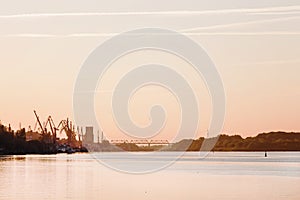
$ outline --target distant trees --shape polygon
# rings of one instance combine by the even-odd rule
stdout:
[[[220,135],[212,151],[300,151],[300,133],[272,132],[268,133],[262,133],[254,137],[247,137],[245,139],[238,135],[231,136],[225,135]],[[56,149],[54,144],[36,140],[26,141],[26,132],[24,128],[15,132],[9,127],[0,124],[0,154],[47,154],[56,153]],[[213,139],[206,139],[202,137],[195,140],[189,139],[185,139],[178,142],[163,150],[176,151],[199,151],[201,148],[204,141],[213,141]],[[117,146],[126,151],[140,151],[155,150],[155,148],[143,147],[133,144],[124,143]],[[114,150],[107,140],[101,145],[107,146],[107,149]]]
[[[260,134],[255,137],[249,137],[245,138],[245,139],[238,135],[231,136],[225,135],[220,135],[217,142],[212,150],[215,151],[300,151],[300,133],[273,132],[268,133],[264,133]],[[189,147],[186,151],[199,151],[201,147],[204,140],[211,140],[209,139],[200,138],[196,140],[183,140],[177,143],[173,144],[170,150],[177,151],[185,151],[188,143]]]

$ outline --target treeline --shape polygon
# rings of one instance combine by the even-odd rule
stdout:
[[[268,133],[263,133],[253,137],[242,138],[241,136],[237,135],[230,136],[226,135],[221,135],[216,138],[206,138],[202,137],[196,140],[188,139],[181,140],[181,141],[168,146],[139,146],[135,144],[127,143],[117,145],[119,148],[125,151],[197,151],[201,150],[206,151],[300,151],[300,133],[273,132]],[[209,148],[212,146],[206,144],[214,144],[213,149]]]
[[[300,151],[300,133],[272,132],[268,133],[262,133],[254,137],[249,137],[245,138],[245,139],[238,135],[231,136],[225,135],[221,135],[217,138],[206,139],[202,137],[196,140],[183,140],[177,143],[173,144],[169,150],[176,151],[181,151],[185,150],[190,151],[199,151],[203,144],[215,141],[217,141],[212,151]],[[189,147],[186,149],[188,145]]]
[[[55,153],[56,149],[54,145],[35,140],[30,141],[26,141],[26,133],[25,129],[22,129],[15,132],[10,127],[5,127],[4,125],[0,125],[0,154],[5,155],[29,154],[50,154]]]
[[[127,143],[116,145],[120,149],[118,150],[109,143],[104,145],[107,148],[103,148],[103,143],[101,147],[101,151],[119,151],[122,149],[126,151],[155,151],[159,150],[166,151],[197,151],[201,150],[224,151],[300,151],[300,133],[271,132],[269,133],[262,133],[254,137],[243,138],[238,135],[231,136],[225,135],[221,135],[217,138],[206,138],[202,137],[196,140],[186,139],[168,146],[139,146],[135,144],[127,144]],[[26,141],[26,133],[24,128],[15,132],[10,127],[5,127],[4,125],[0,125],[0,154],[4,155],[31,154],[50,154],[57,153],[57,147],[53,144],[37,140]],[[210,143],[215,144],[213,149],[206,149],[204,145]]]

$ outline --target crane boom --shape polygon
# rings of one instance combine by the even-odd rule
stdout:
[[[36,117],[38,123],[42,131],[43,136],[45,133],[44,129],[39,119],[39,116],[37,114],[35,110],[34,109],[34,113]]]
[[[49,116],[49,121],[51,129],[53,136],[53,142],[55,145],[56,141],[56,130],[58,130],[55,126],[54,122],[51,116]]]

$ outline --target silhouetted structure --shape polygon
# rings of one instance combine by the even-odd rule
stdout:
[[[1,125],[0,128],[0,154],[10,155],[12,154],[16,155],[17,154],[47,154],[56,153],[56,151],[55,146],[51,144],[47,144],[41,141],[35,140],[26,141],[26,133],[24,128],[19,130],[15,132],[11,130],[10,126],[8,127],[3,126],[5,125]]]
[[[94,139],[93,128],[92,126],[88,126],[87,128],[86,126],[86,135],[85,133],[83,140],[84,138],[83,143],[87,144],[94,143]]]

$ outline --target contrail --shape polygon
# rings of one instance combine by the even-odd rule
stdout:
[[[249,15],[291,15],[300,14],[300,11],[291,11],[289,12],[261,12],[249,13]]]
[[[204,32],[188,33],[184,33],[185,35],[192,36],[256,36],[271,35],[275,36],[288,35],[300,35],[300,31],[298,32],[279,31],[278,31],[275,31],[271,32]]]
[[[193,31],[211,30],[223,28],[227,28],[231,27],[247,25],[264,23],[269,22],[274,22],[285,21],[295,19],[299,19],[300,17],[300,16],[296,16],[294,17],[289,17],[273,19],[261,20],[257,20],[253,21],[236,23],[207,26],[185,29],[177,30],[180,32],[185,34],[186,35],[241,35],[297,35],[300,33],[291,31],[287,32],[278,32],[280,31],[272,32],[249,32],[251,33],[243,32],[195,32]],[[119,34],[121,33],[115,32],[113,33],[83,33],[61,34],[62,35],[54,34],[42,34],[28,33],[10,34],[6,34],[0,35],[0,37],[18,37],[45,38],[58,37],[56,38],[62,37],[60,38],[73,37],[111,37]]]
[[[60,38],[77,37],[111,37],[119,34],[121,33],[83,33],[65,34],[46,34],[40,33],[42,34],[30,33],[18,33],[14,34],[0,34],[0,37],[16,37],[33,38]]]
[[[237,66],[252,65],[272,65],[287,64],[293,64],[300,63],[300,59],[291,59],[287,60],[271,60],[267,61],[253,62],[244,63],[232,65],[233,66]]]
[[[229,31],[227,32],[191,32],[183,33],[184,35],[191,36],[262,36],[266,35],[281,36],[285,35],[289,36],[293,36],[294,35],[298,36],[300,35],[300,31],[296,32],[280,31],[258,32],[233,32]],[[0,37],[14,37],[35,38],[68,38],[95,37],[110,37],[120,34],[118,33],[80,33],[76,34],[71,34],[59,35],[39,34],[12,34],[0,35]]]
[[[253,13],[258,12],[256,13],[263,12],[276,12],[285,11],[283,12],[290,11],[298,11],[300,10],[300,6],[295,6],[275,7],[257,8],[246,9],[248,8],[235,9],[211,10],[193,11],[189,10],[169,11],[156,11],[126,12],[78,12],[74,13],[70,12],[71,13],[34,13],[20,14],[4,15],[0,15],[0,19],[7,18],[19,18],[46,17],[60,17],[93,16],[125,16],[148,15],[192,15],[215,14],[222,14],[245,13]]]
[[[28,33],[20,33],[16,34],[5,34],[1,35],[0,33],[0,37],[21,37],[36,38],[46,38],[55,37],[59,37],[59,35],[53,34],[44,34]]]
[[[277,18],[273,19],[259,20],[243,22],[227,24],[214,25],[210,26],[206,26],[191,28],[178,30],[179,32],[189,36],[201,36],[216,35],[214,36],[222,35],[226,36],[227,35],[237,35],[243,36],[251,35],[253,36],[258,35],[256,36],[263,35],[299,35],[299,32],[295,31],[278,31],[256,32],[238,32],[234,31],[220,32],[201,32],[204,30],[212,30],[216,29],[233,27],[253,24],[257,24],[271,22],[277,22],[291,20],[300,18],[300,16],[295,16],[291,17]],[[0,35],[0,37],[15,37],[48,38],[66,38],[71,37],[69,38],[75,37],[73,38],[80,37],[111,37],[120,34],[119,32],[110,32],[106,33],[82,33],[60,34],[62,35],[56,34],[42,34],[28,33],[10,34],[6,34]],[[199,31],[200,32],[195,32],[195,31]]]
[[[249,25],[253,24],[257,24],[269,22],[288,21],[286,20],[299,19],[300,17],[300,16],[296,16],[292,17],[278,18],[275,19],[259,20],[244,22],[235,23],[227,24],[215,25],[211,26],[199,27],[192,28],[179,30],[182,32],[196,31],[201,30],[208,30],[221,28],[225,28],[237,26]]]

